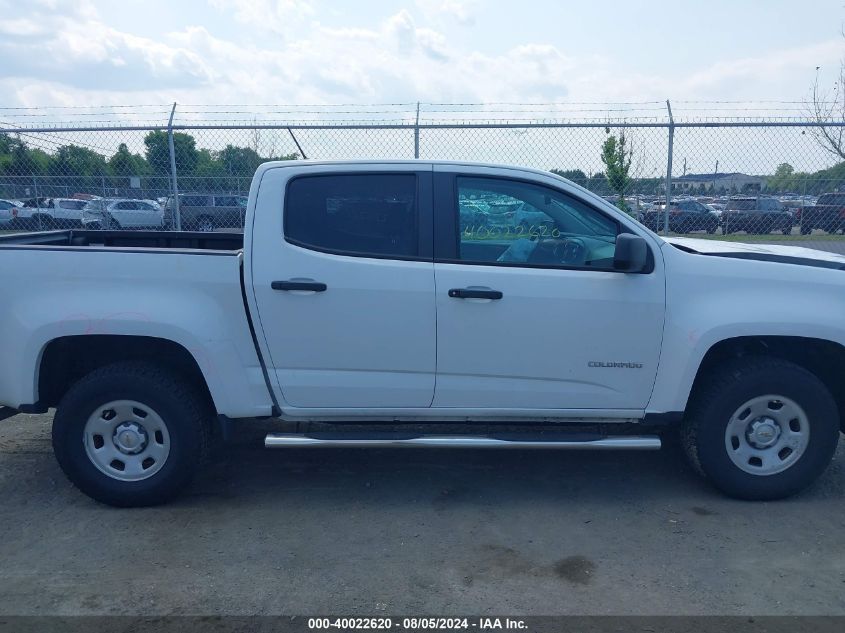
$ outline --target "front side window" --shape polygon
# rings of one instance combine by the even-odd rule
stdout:
[[[556,190],[532,183],[492,178],[458,177],[457,184],[459,219],[459,257],[461,261],[480,263],[500,263],[597,268],[612,268],[616,239],[620,226],[612,219],[582,202]]]
[[[81,200],[63,200],[59,202],[59,207],[63,209],[74,210],[81,210],[86,205],[85,201]]]
[[[350,174],[337,175],[306,176],[293,179],[288,185],[284,211],[284,233],[287,240],[302,247],[353,255],[385,257],[413,257],[419,254],[417,191],[416,175],[410,174]]]

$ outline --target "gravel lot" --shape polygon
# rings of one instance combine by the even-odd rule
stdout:
[[[743,503],[724,498],[699,481],[674,447],[649,453],[320,450],[266,451],[260,445],[267,426],[256,426],[227,449],[185,496],[162,509],[118,510],[95,504],[68,484],[51,456],[48,416],[18,416],[0,424],[0,614],[504,614],[845,614],[845,472],[842,449],[821,482],[797,498],[775,503]]]

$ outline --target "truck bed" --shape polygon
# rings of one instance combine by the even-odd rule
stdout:
[[[193,232],[102,230],[61,230],[57,231],[7,234],[0,236],[0,248],[9,247],[45,247],[96,248],[167,249],[177,251],[240,251],[243,247],[243,234],[232,232]]]
[[[39,363],[54,340],[69,344],[76,337],[86,337],[91,343],[88,351],[75,357],[82,361],[97,351],[97,340],[104,340],[105,349],[120,349],[114,337],[133,337],[151,341],[169,341],[184,349],[194,359],[207,384],[218,413],[232,417],[256,417],[270,415],[272,403],[253,338],[242,285],[243,238],[240,234],[68,230],[25,234],[10,234],[0,237],[0,268],[8,272],[0,278],[0,293],[4,297],[0,317],[0,347],[5,358],[23,359],[12,363],[0,364],[0,402],[14,408],[38,403]]]

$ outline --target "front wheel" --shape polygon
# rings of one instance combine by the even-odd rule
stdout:
[[[157,505],[168,501],[186,487],[207,454],[209,438],[209,408],[193,386],[168,370],[146,362],[121,362],[95,370],[75,384],[61,400],[54,418],[52,436],[55,455],[64,473],[73,484],[93,499],[112,506],[129,507]]]
[[[746,357],[727,362],[703,379],[691,398],[682,432],[683,441],[691,462],[718,488],[732,497],[751,500],[769,500],[787,497],[801,491],[820,476],[832,459],[838,442],[840,421],[836,403],[827,388],[814,374],[791,362],[774,358]]]

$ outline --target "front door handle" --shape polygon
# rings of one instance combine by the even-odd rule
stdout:
[[[270,284],[273,290],[288,291],[302,291],[323,292],[327,290],[327,286],[325,283],[312,281],[298,281],[289,280],[285,281],[274,281]]]
[[[504,294],[500,291],[488,289],[472,288],[453,288],[448,291],[448,296],[454,298],[471,299],[469,298],[501,300]]]

